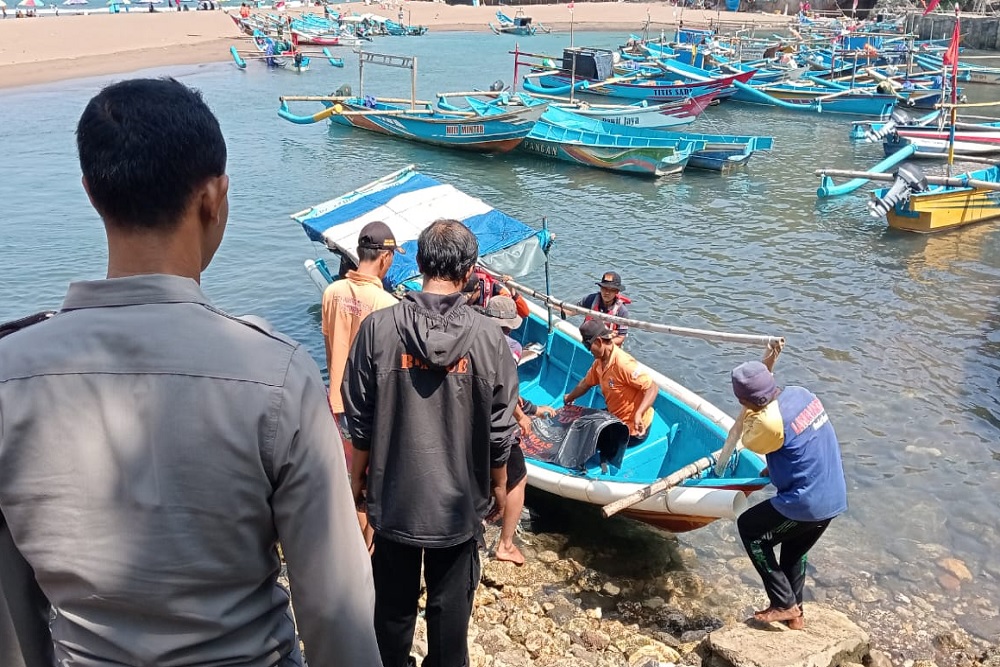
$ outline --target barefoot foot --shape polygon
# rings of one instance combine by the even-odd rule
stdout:
[[[511,562],[519,566],[524,564],[525,559],[521,551],[512,542],[508,543],[500,542],[496,547],[495,556],[497,560]]]

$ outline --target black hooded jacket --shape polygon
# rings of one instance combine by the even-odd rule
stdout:
[[[517,369],[499,326],[468,307],[461,293],[444,296],[413,292],[395,306],[373,312],[362,323],[349,356],[342,388],[345,409],[355,449],[370,451],[367,497],[369,520],[381,537],[415,546],[439,548],[457,545],[476,536],[490,498],[490,469],[504,466],[517,433],[513,413],[518,397]]]

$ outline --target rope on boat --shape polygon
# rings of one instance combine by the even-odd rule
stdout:
[[[716,341],[767,345],[784,345],[785,338],[767,335],[739,334],[668,325],[614,316],[578,306],[561,300],[510,280],[504,284],[520,292],[529,295],[561,310],[584,315],[605,321],[641,330]],[[497,279],[503,277],[489,270]]]

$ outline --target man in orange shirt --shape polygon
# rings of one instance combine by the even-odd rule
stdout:
[[[580,325],[582,341],[596,359],[589,371],[576,387],[563,398],[564,405],[569,405],[588,391],[592,386],[600,386],[609,412],[626,424],[629,429],[631,445],[644,439],[653,420],[653,403],[657,395],[658,387],[647,374],[639,370],[637,361],[615,344],[615,333],[607,328],[601,321],[589,320]]]
[[[357,250],[359,268],[347,272],[346,277],[329,285],[324,292],[322,300],[322,331],[325,337],[327,366],[329,373],[329,404],[340,428],[348,461],[352,450],[349,433],[346,423],[341,388],[348,355],[362,321],[373,311],[395,305],[398,301],[384,289],[382,281],[392,264],[395,252],[404,253],[403,249],[397,246],[393,233],[385,223],[376,221],[368,224],[360,231]]]

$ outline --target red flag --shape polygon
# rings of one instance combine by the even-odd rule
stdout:
[[[940,0],[930,0],[927,6],[922,15],[925,16],[930,13],[936,9],[940,2]]]
[[[956,19],[952,37],[948,48],[942,56],[942,61],[945,66],[951,65],[952,76],[953,82],[957,75],[960,38],[960,22],[956,11]]]
[[[568,9],[573,10],[574,8],[574,2],[572,1],[567,5]]]

